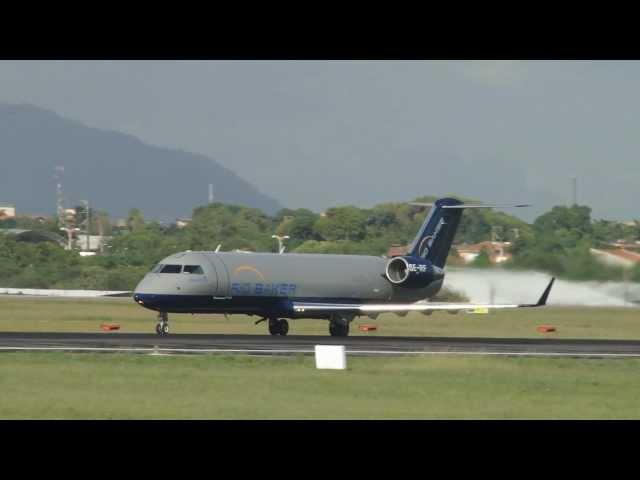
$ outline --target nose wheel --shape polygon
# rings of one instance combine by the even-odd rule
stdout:
[[[279,335],[286,336],[289,330],[289,325],[287,319],[269,319],[269,333],[272,335]]]
[[[158,335],[165,336],[169,334],[169,330],[168,315],[166,312],[160,312],[158,316],[159,321],[157,325],[156,326],[156,332]]]

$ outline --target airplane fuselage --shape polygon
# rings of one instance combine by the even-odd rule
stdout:
[[[383,257],[356,255],[247,253],[241,252],[195,252],[187,251],[172,255],[162,260],[139,284],[134,293],[134,300],[146,308],[163,312],[178,313],[235,313],[287,318],[325,318],[326,315],[297,314],[292,307],[292,301],[343,303],[374,303],[413,302],[431,297],[441,289],[444,273],[437,268],[424,274],[428,276],[419,287],[410,288],[393,284],[384,273],[389,260]]]

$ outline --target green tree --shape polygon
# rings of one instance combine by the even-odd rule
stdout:
[[[325,216],[320,218],[315,222],[314,229],[323,239],[332,241],[337,240],[345,240],[356,241],[364,239],[366,234],[366,226],[367,214],[362,210],[352,206],[336,207],[328,209]]]
[[[129,211],[126,222],[129,229],[132,232],[138,231],[145,227],[145,222],[144,217],[140,209],[134,208]]]
[[[486,249],[482,249],[479,253],[477,257],[471,262],[471,266],[477,268],[485,268],[493,266],[490,260],[490,257]]]

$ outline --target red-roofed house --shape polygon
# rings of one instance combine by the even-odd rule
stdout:
[[[464,244],[455,247],[459,255],[464,261],[465,263],[469,263],[475,260],[482,250],[485,250],[489,256],[490,263],[501,263],[509,260],[512,256],[512,254],[506,251],[512,244],[509,242],[503,242],[485,241],[475,244],[468,245]]]
[[[634,266],[640,262],[640,253],[633,252],[622,248],[618,248],[610,250],[601,250],[592,248],[590,251],[594,256],[607,265],[629,268]]]

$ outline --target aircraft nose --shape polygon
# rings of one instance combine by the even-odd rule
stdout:
[[[141,305],[146,307],[150,307],[153,302],[153,280],[149,278],[149,275],[146,275],[138,284],[134,290],[133,295],[133,300],[137,303]]]
[[[147,273],[139,282],[134,290],[134,294],[145,294],[158,293],[162,292],[166,289],[169,284],[165,279],[161,278],[158,274],[154,273]]]

